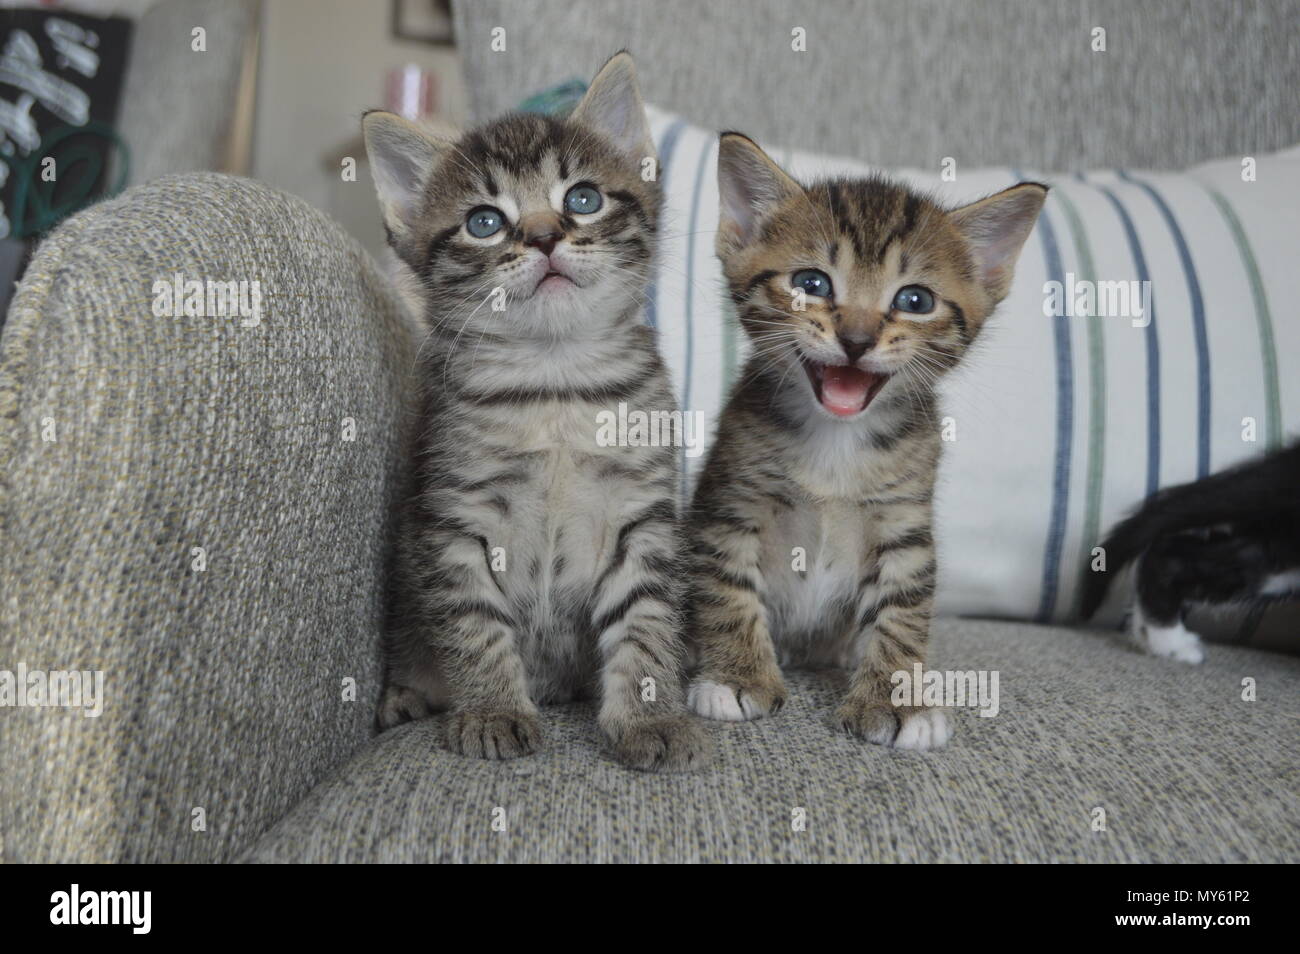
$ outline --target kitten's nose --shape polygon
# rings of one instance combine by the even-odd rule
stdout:
[[[850,364],[854,364],[862,355],[873,348],[876,342],[874,337],[870,335],[855,335],[839,334],[838,339]]]
[[[525,245],[536,248],[549,257],[555,246],[562,237],[562,233],[552,229],[542,228],[525,234],[524,241]]]

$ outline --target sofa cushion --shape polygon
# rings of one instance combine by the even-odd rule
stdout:
[[[301,201],[256,183],[212,173],[160,178],[70,219],[39,248],[15,297],[0,342],[0,675],[65,670],[103,672],[102,715],[70,708],[0,707],[0,858],[9,861],[195,861],[226,859],[272,823],[369,734],[378,690],[378,646],[386,523],[403,457],[399,444],[414,341],[403,312],[377,268],[340,228]],[[178,275],[185,282],[247,282],[261,290],[257,316],[172,315],[165,300]]]
[[[1202,668],[1137,655],[1099,633],[1004,623],[943,620],[935,632],[936,667],[999,670],[999,713],[986,719],[970,709],[955,712],[956,736],[948,749],[926,754],[895,752],[860,743],[832,730],[827,721],[842,675],[803,673],[790,675],[791,701],[777,718],[742,724],[715,724],[718,754],[713,767],[692,775],[654,776],[623,770],[600,747],[591,706],[578,704],[544,710],[548,744],[536,757],[497,763],[454,756],[442,747],[440,717],[408,724],[379,736],[264,836],[244,860],[259,862],[624,862],[941,861],[1227,862],[1300,860],[1300,809],[1292,774],[1300,751],[1294,727],[1300,714],[1300,660],[1213,645]],[[1258,702],[1243,701],[1241,682],[1256,679]],[[792,830],[796,809],[805,810],[805,831]],[[1097,808],[1104,810],[1105,831],[1093,831]]]

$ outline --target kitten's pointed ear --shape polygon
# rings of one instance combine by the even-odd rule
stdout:
[[[362,124],[364,141],[385,224],[394,238],[400,239],[409,233],[415,218],[420,212],[425,187],[432,169],[439,157],[452,143],[393,113],[381,111],[371,111],[364,116]]]
[[[1044,204],[1048,191],[1048,186],[1032,182],[1023,182],[984,199],[950,212],[950,218],[967,239],[975,259],[979,279],[994,302],[1001,301],[1010,290],[1015,264]]]
[[[746,136],[733,132],[722,133],[719,144],[718,177],[720,204],[719,241],[743,248],[756,238],[763,220],[784,200],[803,193],[802,187],[767,156],[761,148]]]
[[[621,51],[608,60],[592,81],[585,96],[570,116],[571,120],[594,128],[610,139],[616,147],[639,162],[656,156],[643,101],[638,87],[633,59],[626,51]]]

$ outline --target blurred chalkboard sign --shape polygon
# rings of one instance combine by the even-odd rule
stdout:
[[[120,188],[128,169],[124,146],[114,131],[133,22],[122,18],[98,18],[68,13],[24,9],[3,11],[0,20],[0,238],[41,235],[67,215]]]

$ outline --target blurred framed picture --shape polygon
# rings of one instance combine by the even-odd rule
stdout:
[[[391,33],[400,39],[427,43],[433,45],[454,46],[454,34],[450,0],[391,0]]]

